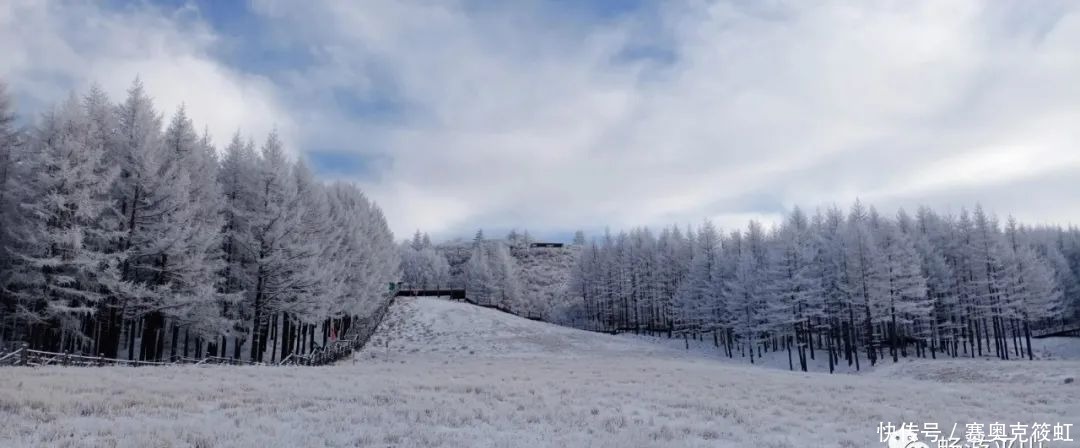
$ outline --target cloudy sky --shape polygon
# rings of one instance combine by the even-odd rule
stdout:
[[[847,205],[857,197],[886,210],[923,204],[954,211],[979,202],[992,211],[1035,223],[1080,224],[1080,3],[1071,1],[849,1],[419,0],[80,1],[0,0],[0,70],[26,119],[95,81],[118,99],[137,74],[166,114],[181,104],[222,143],[237,130],[258,140],[276,127],[297,156],[306,158],[322,178],[357,181],[383,208],[399,237],[421,228],[440,238],[469,235],[479,227],[498,232],[515,227],[558,238],[576,230],[697,222],[708,217],[729,230],[752,218],[770,221],[794,206]]]

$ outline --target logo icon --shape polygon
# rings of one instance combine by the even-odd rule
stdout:
[[[886,441],[888,448],[931,448],[926,443],[919,441],[917,432],[911,429],[905,428],[899,428],[889,433],[887,441]]]

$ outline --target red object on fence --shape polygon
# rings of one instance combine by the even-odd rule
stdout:
[[[330,336],[330,340],[332,341],[336,341],[337,339],[336,325],[331,327]]]

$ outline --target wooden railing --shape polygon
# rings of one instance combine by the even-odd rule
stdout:
[[[464,288],[419,289],[411,288],[402,288],[397,290],[396,296],[410,296],[414,297],[419,296],[449,297],[453,299],[464,300],[468,294]]]
[[[88,356],[69,353],[53,352],[31,349],[24,344],[22,347],[10,352],[0,353],[0,366],[47,366],[51,365],[89,367],[112,366],[127,366],[131,367],[188,364],[200,365],[209,364],[247,365],[265,365],[260,363],[213,356],[204,358],[175,357],[166,361],[154,361],[132,360],[99,356]]]
[[[1033,338],[1038,338],[1061,335],[1080,335],[1080,322],[1068,322],[1060,324],[1032,329],[1031,333]]]
[[[141,366],[164,365],[170,363],[166,362],[143,361],[89,356],[67,353],[53,352],[31,349],[24,344],[24,346],[0,357],[0,365],[33,366],[61,365],[66,366],[101,366],[112,365]]]
[[[306,365],[313,366],[330,364],[348,356],[364,347],[373,335],[387,313],[393,301],[394,295],[392,295],[369,316],[352,324],[346,332],[338,339],[307,354],[291,354],[282,360],[278,365]]]

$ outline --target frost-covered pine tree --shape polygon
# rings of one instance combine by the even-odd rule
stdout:
[[[450,278],[450,267],[446,257],[438,252],[431,245],[425,246],[421,243],[419,251],[413,245],[409,243],[401,246],[401,256],[402,280],[411,287],[422,289],[441,289],[448,286]]]
[[[1005,231],[1008,260],[1004,283],[1010,299],[1003,314],[1013,323],[1013,338],[1022,337],[1023,341],[1015,341],[1014,350],[1019,351],[1022,346],[1024,352],[1016,354],[1021,357],[1025,352],[1029,359],[1033,359],[1031,343],[1031,329],[1033,325],[1044,324],[1054,318],[1062,315],[1063,309],[1061,286],[1050,263],[1046,257],[1040,256],[1038,250],[1027,241],[1029,237],[1014,219],[1010,216]]]
[[[287,213],[296,217],[291,223],[293,227],[283,236],[284,256],[292,266],[291,270],[283,275],[289,278],[272,312],[280,322],[280,336],[275,339],[280,349],[280,359],[285,359],[310,343],[314,326],[332,313],[332,302],[328,299],[333,296],[339,275],[334,266],[323,264],[331,257],[333,241],[329,224],[329,207],[322,186],[314,180],[313,175],[302,160],[290,165],[290,172],[293,198],[288,204]]]
[[[735,251],[736,263],[733,277],[726,283],[724,291],[726,306],[731,315],[731,325],[734,335],[740,340],[742,356],[749,356],[751,363],[755,362],[756,356],[760,358],[760,349],[759,342],[769,329],[767,303],[770,287],[766,273],[768,268],[768,252],[764,232],[760,224],[752,220],[745,234],[737,234],[732,237],[738,242]]]
[[[421,234],[420,230],[416,230],[413,236],[413,238],[410,244],[410,248],[415,251],[420,251],[424,247],[423,238],[422,234]]]
[[[886,277],[883,271],[885,265],[872,227],[871,214],[858,200],[853,206],[848,219],[845,246],[848,252],[845,257],[850,301],[848,305],[853,311],[856,320],[862,320],[853,330],[856,334],[862,332],[861,341],[873,366],[880,357],[878,351],[881,346],[881,337],[880,324],[885,314],[882,298],[887,297]]]
[[[666,329],[669,333],[673,330],[672,321],[674,298],[681,282],[678,257],[682,246],[681,235],[677,227],[662,229],[656,244],[656,266],[653,278],[655,283],[654,288],[656,295],[656,315],[654,327],[659,330]]]
[[[904,225],[906,215],[899,215],[901,227],[912,238],[916,251],[919,255],[919,262],[927,287],[927,297],[932,307],[929,319],[929,346],[931,357],[936,358],[938,351],[952,352],[955,357],[957,326],[952,316],[956,308],[955,285],[954,274],[944,254],[941,243],[943,236],[941,220],[927,208],[921,206],[914,221]]]
[[[488,260],[489,254],[481,231],[478,231],[476,240],[474,240],[471,254],[465,266],[466,286],[467,293],[471,299],[480,304],[493,305],[495,300],[496,282],[495,274],[491,270],[492,263]]]
[[[0,80],[0,343],[15,338],[16,325],[13,318],[16,311],[16,302],[11,283],[14,281],[13,272],[15,260],[13,251],[26,238],[19,233],[27,226],[23,214],[19,207],[20,198],[26,195],[24,183],[19,181],[26,176],[20,171],[24,164],[20,163],[23,158],[21,135],[15,124],[14,108],[4,83]]]
[[[1003,312],[1011,301],[1009,284],[1010,256],[996,219],[985,213],[981,206],[976,205],[973,217],[974,228],[970,240],[972,276],[972,283],[975,292],[974,301],[980,317],[976,325],[985,339],[988,353],[992,343],[995,356],[1008,358],[1007,339]],[[980,338],[979,347],[983,338]]]
[[[223,196],[222,210],[223,226],[221,232],[221,241],[223,264],[220,270],[218,283],[224,299],[221,305],[221,318],[235,333],[233,345],[237,349],[250,339],[252,315],[251,296],[255,288],[253,283],[256,249],[256,242],[251,224],[256,211],[257,199],[257,167],[258,157],[251,142],[245,142],[237,132],[226,147],[216,176]],[[185,333],[185,341],[191,336]]]
[[[164,253],[171,245],[165,238],[180,230],[180,223],[177,215],[183,206],[191,180],[177,165],[175,156],[166,151],[163,141],[161,116],[156,112],[141,82],[137,78],[129,90],[127,99],[116,108],[116,133],[111,158],[120,168],[120,177],[114,185],[116,219],[122,233],[117,250],[123,283],[117,286],[121,316],[125,320],[126,342],[129,359],[135,359],[135,346],[140,346],[139,359],[156,358],[164,322],[163,310],[170,307],[171,294],[168,276],[168,256]],[[138,327],[142,327],[141,343],[137,343]]]
[[[925,339],[932,307],[927,294],[926,279],[923,274],[918,253],[908,234],[904,233],[899,226],[890,223],[882,224],[879,232],[882,255],[884,259],[883,273],[887,291],[885,310],[887,317],[885,336],[894,362],[898,362],[898,357],[907,345],[901,346],[900,340],[912,336]]]
[[[572,244],[580,246],[584,246],[587,242],[585,234],[583,230],[577,230],[574,235]]]
[[[158,170],[168,182],[160,187],[171,191],[162,196],[168,198],[169,207],[161,212],[156,221],[147,223],[147,234],[156,235],[148,251],[155,260],[158,287],[162,290],[161,310],[150,315],[153,319],[166,318],[171,322],[171,355],[175,356],[179,340],[180,329],[195,326],[204,334],[222,335],[222,352],[231,328],[221,317],[226,311],[218,274],[223,267],[221,251],[222,207],[222,195],[217,179],[218,165],[214,150],[207,137],[199,137],[182,106],[172,118],[162,140],[163,164],[172,166]],[[163,347],[162,335],[155,335],[154,331],[164,331],[164,322],[155,322],[149,318],[150,324],[144,324],[143,345],[144,357],[156,359],[164,355],[158,350],[153,350],[148,342],[157,340]]]
[[[350,309],[353,315],[363,314],[369,311],[384,298],[388,281],[400,278],[398,254],[393,242],[394,238],[382,210],[370,201],[358,187],[350,183],[338,183],[337,187],[349,200],[346,206],[355,224],[349,227],[355,239],[361,242],[352,253],[351,259],[361,267],[359,276],[355,278],[356,282],[351,285],[355,288],[351,293],[354,300]]]
[[[722,302],[718,299],[721,286],[717,275],[719,271],[719,233],[710,221],[705,221],[697,233],[689,268],[685,280],[676,294],[674,302],[675,313],[678,317],[678,331],[685,336],[715,330],[719,327],[720,317],[723,313]]]
[[[183,109],[177,112],[165,133],[161,131],[161,119],[140,82],[136,80],[123,103],[116,110],[116,142],[113,153],[121,168],[121,176],[116,184],[117,206],[123,235],[119,249],[122,255],[121,274],[125,281],[119,291],[125,316],[128,320],[128,358],[134,357],[137,336],[140,359],[162,359],[168,334],[167,321],[172,323],[170,348],[175,355],[180,327],[199,321],[203,331],[222,334],[229,330],[216,320],[219,299],[216,274],[219,268],[220,194],[215,181],[216,162],[210,149],[199,137]],[[140,336],[134,331],[141,327]]]
[[[253,240],[253,262],[254,286],[251,297],[251,305],[253,332],[252,359],[262,361],[267,345],[272,315],[280,310],[284,301],[307,283],[299,274],[306,268],[292,258],[297,254],[293,237],[301,217],[294,210],[297,205],[296,186],[281,142],[276,133],[271,133],[263,144],[257,166],[254,209],[248,222]]]
[[[597,243],[593,241],[583,248],[571,269],[567,292],[570,296],[578,298],[581,302],[580,314],[574,317],[574,321],[580,322],[581,327],[596,330],[600,329],[600,320],[598,314],[599,309],[597,288],[599,272],[600,249]]]
[[[450,268],[449,263],[444,255],[436,251],[432,246],[429,245],[420,251],[427,267],[429,285],[436,289],[443,289],[448,287],[450,279]]]
[[[108,248],[114,236],[107,217],[112,205],[109,190],[115,175],[105,159],[105,148],[94,142],[92,123],[85,108],[73,94],[62,106],[46,114],[34,129],[25,160],[27,166],[25,184],[28,194],[20,198],[20,206],[28,218],[17,256],[19,260],[13,286],[17,288],[13,319],[21,336],[35,347],[56,350],[81,348],[92,345],[94,331],[86,325],[109,293],[110,288],[120,283]]]
[[[490,263],[489,271],[492,275],[492,281],[491,300],[497,305],[507,310],[524,312],[527,316],[527,312],[523,309],[526,304],[521,302],[521,288],[517,265],[510,253],[507,245],[496,241],[489,246],[490,253],[487,259]]]
[[[770,252],[769,271],[772,286],[768,303],[770,320],[774,334],[783,335],[788,353],[789,368],[793,370],[792,355],[792,345],[796,346],[801,370],[806,372],[808,352],[812,350],[814,325],[823,316],[822,277],[820,266],[816,263],[818,246],[814,242],[808,218],[800,209],[795,208],[775,236],[776,241]]]

